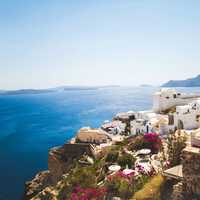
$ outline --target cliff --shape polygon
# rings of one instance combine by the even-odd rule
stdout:
[[[49,152],[48,159],[48,170],[38,173],[33,180],[26,182],[25,187],[25,194],[24,198],[28,200],[30,199],[34,200],[35,199],[54,199],[53,196],[56,196],[56,188],[58,188],[58,185],[62,183],[62,180],[65,175],[66,174],[72,169],[76,161],[84,154],[93,157],[95,156],[95,153],[91,144],[81,144],[77,143],[75,144],[71,144],[67,143],[60,147],[56,147],[51,149]]]
[[[200,75],[197,76],[193,78],[191,78],[184,80],[171,80],[166,83],[163,84],[162,87],[200,87]]]

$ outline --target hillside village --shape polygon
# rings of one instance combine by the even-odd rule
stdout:
[[[48,170],[38,173],[34,179],[26,183],[25,199],[39,200],[40,199],[63,199],[79,200],[102,199],[122,200],[131,199],[135,200],[150,199],[166,199],[179,200],[200,199],[200,94],[187,94],[178,92],[174,89],[163,88],[153,95],[153,110],[135,112],[131,111],[119,113],[110,121],[106,120],[99,128],[82,127],[77,133],[75,137],[61,147],[52,148],[49,152],[48,165]]]

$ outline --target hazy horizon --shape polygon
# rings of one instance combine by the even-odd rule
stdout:
[[[65,88],[69,87],[74,88],[78,88],[80,87],[85,88],[89,87],[93,88],[94,86],[94,88],[103,87],[142,87],[146,85],[151,87],[160,87],[160,85],[154,85],[142,84],[140,85],[61,85],[45,87],[38,87],[40,88],[34,87],[28,88],[28,87],[9,89],[4,89],[0,88],[0,91],[7,91],[24,90],[44,90],[60,88]]]
[[[200,2],[195,0],[191,1],[134,1],[130,0],[120,1],[106,1],[104,0],[96,2],[88,0],[84,1],[79,0],[73,1],[60,0],[56,1],[50,0],[45,0],[41,1],[37,0],[32,1],[20,0],[9,0],[0,2],[0,89],[9,90],[15,89],[32,88],[39,89],[56,87],[65,85],[76,86],[116,85],[125,86],[137,86],[143,84],[148,84],[158,86],[170,80],[179,80],[194,77],[200,73],[200,60],[199,56],[200,50],[200,11]]]
[[[5,88],[0,88],[0,92],[2,90],[18,90],[35,89],[52,89],[66,87],[108,87],[106,86],[115,87],[135,87],[146,86],[157,87],[161,87],[162,85],[163,84],[169,81],[171,81],[171,79],[164,82],[163,82],[159,84],[154,84],[144,83],[146,82],[136,85],[130,85],[126,84],[122,85],[116,84],[109,84],[93,85],[95,84],[89,85],[73,84],[74,85],[70,84],[54,85],[50,85],[46,87],[26,87],[26,86],[19,88],[11,88],[3,89]],[[192,77],[187,77],[184,79],[172,79],[176,81],[180,80],[184,80],[192,78],[194,78],[199,75],[200,75],[200,74],[197,74]]]

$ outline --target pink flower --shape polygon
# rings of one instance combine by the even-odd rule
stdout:
[[[87,200],[94,199],[98,200],[102,199],[105,196],[106,192],[107,192],[105,188],[84,188],[76,187],[72,193],[71,196],[71,200]]]
[[[158,151],[161,147],[162,143],[161,139],[160,139],[158,134],[156,133],[146,133],[144,136],[144,141],[149,148],[150,148],[153,153]]]

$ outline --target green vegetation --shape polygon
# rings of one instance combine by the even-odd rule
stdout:
[[[136,158],[129,154],[123,154],[119,157],[118,162],[118,163],[121,167],[126,168],[127,165],[128,167],[129,168],[133,168],[135,164]]]
[[[107,162],[116,162],[118,158],[119,154],[119,152],[117,151],[112,151],[108,153],[105,160]]]
[[[78,167],[73,174],[71,178],[70,183],[73,187],[78,185],[79,186],[83,187],[81,188],[86,188],[90,187],[91,188],[96,187],[97,182],[96,175],[95,177],[96,173],[96,172],[94,168],[92,167]]]
[[[178,165],[181,163],[181,158],[180,156],[182,151],[186,146],[186,137],[182,135],[181,134],[180,130],[179,130],[175,133],[170,133],[167,140],[168,150],[168,160],[170,164],[171,167]]]
[[[122,198],[123,199],[130,199],[132,195],[143,187],[146,182],[150,179],[150,177],[145,175],[142,175],[136,178],[135,178],[134,174],[129,175],[125,175],[121,172],[117,172],[116,174],[109,176],[108,176],[105,186],[107,188],[109,196],[118,196]]]
[[[77,164],[77,166],[71,170],[68,176],[62,180],[62,183],[59,189],[58,187],[57,189],[59,192],[58,196],[60,200],[61,199],[71,199],[71,195],[75,188],[80,187],[84,189],[93,188],[93,189],[97,188],[97,172],[95,167],[93,166],[81,167],[81,166]]]

